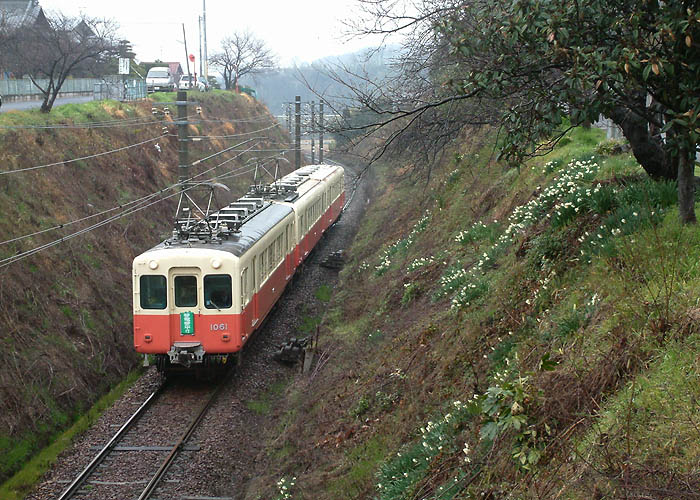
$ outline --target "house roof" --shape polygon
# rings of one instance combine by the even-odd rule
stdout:
[[[38,0],[0,0],[0,24],[5,24],[16,27],[39,22],[45,21],[45,16],[43,10],[39,4]]]
[[[167,63],[166,63],[170,68],[172,74],[175,75],[183,75],[184,73],[180,63],[178,62],[169,62]]]

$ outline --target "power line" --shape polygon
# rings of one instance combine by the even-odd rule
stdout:
[[[137,199],[136,199],[88,216],[38,231],[1,242],[0,241],[0,246],[12,243],[43,234],[60,229],[97,217],[101,216],[113,211],[118,210],[149,199],[168,190],[181,185],[179,183]],[[212,168],[191,178],[190,180],[194,179],[212,170]],[[249,149],[244,152],[252,152],[257,150]],[[239,147],[246,143],[241,143],[235,147]],[[217,165],[214,169],[218,168],[221,165]],[[228,178],[228,175],[220,178]]]
[[[145,205],[132,208],[119,214],[116,214],[104,220],[53,241],[7,258],[0,260],[0,269],[52,247],[81,235],[109,224],[117,220],[148,208],[168,199],[181,194],[179,191]],[[159,191],[157,195],[186,183],[211,171],[229,162],[231,162],[249,151],[244,150],[237,156],[227,160],[218,165],[187,180],[170,186]],[[208,183],[212,180],[216,180],[216,177],[185,188],[185,192]],[[243,175],[255,171],[251,168],[249,171],[241,172],[235,175]]]
[[[209,139],[222,139],[240,137],[262,132],[272,129],[278,126],[278,124],[274,124],[270,126],[256,131],[246,132],[235,134],[216,136],[211,135],[201,136],[190,136],[190,139],[196,139],[200,140]]]
[[[166,124],[171,123],[169,120],[148,120],[143,118],[139,119],[127,119],[111,122],[91,122],[74,124],[36,125],[0,125],[0,129],[9,130],[29,130],[38,129],[42,130],[53,129],[81,129],[104,128],[111,128],[131,126],[144,125]]]
[[[0,246],[12,243],[43,234],[70,226],[93,218],[101,216],[113,211],[125,208],[129,206],[146,200],[156,196],[164,191],[162,190],[128,202],[95,214],[71,221],[32,233],[17,237],[6,241],[0,242]]]
[[[111,154],[136,147],[159,140],[172,134],[162,134],[160,136],[137,143],[112,150],[69,160],[31,167],[0,172],[0,175],[5,175],[41,169],[61,165],[65,165],[76,162],[86,160]]]
[[[276,121],[275,126],[279,125],[279,123],[275,118],[270,115],[260,115],[257,117],[251,117],[244,119],[209,119],[203,118],[196,121],[199,123],[252,123],[270,121]]]
[[[181,186],[182,182],[176,183],[142,197],[105,210],[101,212],[42,230],[14,238],[6,241],[0,242],[0,246],[19,241],[56,230],[100,216],[147,200],[174,188]],[[188,182],[208,173],[218,168],[229,161],[229,160],[194,176],[183,182]],[[250,141],[246,141],[239,144],[235,147],[239,147]],[[242,152],[242,154],[250,151],[250,149]],[[232,158],[236,159],[237,157]]]
[[[204,158],[202,158],[191,163],[190,166],[195,166],[203,162],[213,158],[230,151],[234,150],[242,145],[255,140],[264,140],[265,138],[258,137],[254,137],[247,140],[242,143],[224,149],[210,155]]]
[[[151,139],[127,146],[108,151],[73,159],[56,162],[48,164],[6,171],[0,171],[0,175],[4,175],[36,170],[61,165],[65,165],[76,162],[104,156],[122,151],[156,141],[164,137],[173,136],[173,134],[162,134],[162,135]],[[271,129],[278,125],[274,125],[254,131],[226,136],[197,136],[191,138],[193,139],[228,138],[241,137],[263,132]],[[223,152],[219,153],[198,161],[192,164],[193,166],[215,156]],[[230,151],[230,147],[222,152]]]

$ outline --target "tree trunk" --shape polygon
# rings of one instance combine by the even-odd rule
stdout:
[[[678,179],[678,192],[680,219],[683,224],[695,224],[697,220],[695,212],[695,194],[694,171],[695,164],[694,159],[695,151],[695,147],[688,149],[682,148],[679,154],[677,181]]]
[[[44,94],[44,99],[41,106],[40,111],[43,113],[49,113],[53,106],[56,96],[55,87],[53,77],[50,77],[49,85],[48,85]]]
[[[661,137],[651,135],[648,121],[640,117],[624,107],[618,107],[608,112],[608,117],[621,128],[625,137],[630,143],[634,157],[651,178],[658,179],[673,180],[677,178],[677,171],[671,157],[666,152]]]
[[[43,113],[48,113],[50,112],[52,107],[49,103],[50,96],[48,93],[46,96],[45,94],[40,110]]]

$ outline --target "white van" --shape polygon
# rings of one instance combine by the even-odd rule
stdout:
[[[169,67],[152,67],[147,74],[146,80],[148,92],[163,91],[174,91],[177,89],[177,85]]]

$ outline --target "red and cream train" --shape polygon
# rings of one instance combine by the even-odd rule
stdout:
[[[340,215],[345,199],[343,170],[340,166],[314,165],[301,168],[272,184],[253,192],[211,215],[188,232],[175,231],[172,238],[136,257],[133,262],[133,289],[134,345],[137,352],[155,355],[159,369],[164,370],[176,366],[210,368],[223,365],[231,354],[239,352],[268,314],[299,266],[309,254],[326,230]]]

